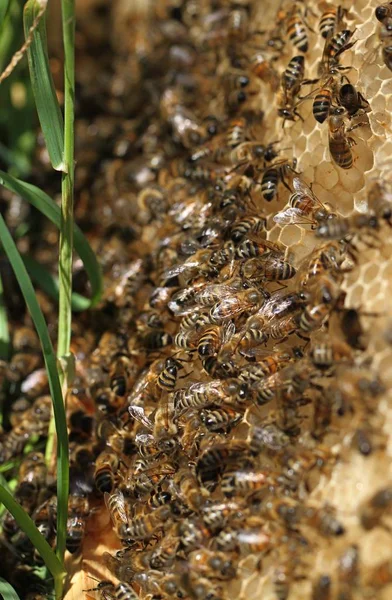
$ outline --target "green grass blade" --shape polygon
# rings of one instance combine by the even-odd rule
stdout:
[[[18,595],[15,591],[13,587],[4,579],[0,577],[0,594],[4,600],[20,600],[20,599]]]
[[[0,183],[8,189],[21,196],[49,219],[53,223],[60,229],[61,217],[61,213],[60,209],[47,194],[32,184],[26,183],[0,170]],[[94,253],[87,240],[78,226],[74,224],[74,247],[76,251],[83,263],[91,285],[91,295],[90,308],[96,306],[101,299],[103,285],[101,271],[99,264]]]
[[[31,82],[39,119],[49,155],[53,168],[59,171],[64,171],[63,152],[64,144],[63,119],[57,98],[49,64],[46,34],[46,13],[40,20],[33,34],[32,42],[27,51]],[[26,39],[33,24],[42,9],[42,4],[36,0],[28,0],[25,6],[23,18],[25,35]]]
[[[8,491],[0,484],[0,501],[13,516],[21,529],[24,531],[40,554],[45,563],[45,564],[55,579],[62,578],[64,574],[64,570],[62,565],[48,543],[39,531],[30,517]]]
[[[44,318],[36,297],[35,292],[21,257],[2,217],[0,214],[0,237],[3,247],[12,267],[40,339],[46,368],[48,374],[49,384],[52,400],[58,441],[57,450],[57,490],[58,504],[57,527],[57,547],[60,557],[64,554],[66,530],[67,510],[69,483],[68,439],[65,410],[60,382],[57,367],[57,362]]]
[[[28,255],[23,255],[22,259],[33,282],[38,284],[41,289],[49,296],[54,299],[58,300],[59,296],[59,287],[58,278],[42,267],[40,263],[36,261]],[[77,293],[73,292],[71,298],[71,302],[72,310],[76,312],[87,310],[90,306],[90,301],[86,298]]]
[[[6,17],[11,3],[11,0],[0,0],[0,29],[3,25]]]
[[[10,341],[8,325],[8,321],[6,309],[4,299],[4,293],[2,280],[0,275],[0,359],[4,360],[8,360],[9,356],[10,346]]]

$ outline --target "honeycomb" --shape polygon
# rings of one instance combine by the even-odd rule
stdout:
[[[73,350],[79,359],[76,381],[67,395],[72,434],[72,414],[82,408],[94,422],[95,460],[108,448],[99,435],[99,425],[106,420],[99,386],[108,386],[117,353],[131,357],[128,377],[132,384],[116,413],[123,415],[129,404],[138,404],[137,385],[146,367],[152,371],[157,356],[173,356],[183,360],[174,393],[197,381],[208,382],[211,378],[202,367],[196,347],[184,349],[174,342],[184,316],[166,308],[173,305],[173,289],[163,301],[165,331],[173,339],[167,347],[140,352],[144,334],[138,329],[143,313],[151,308],[150,296],[172,276],[175,294],[188,286],[186,270],[170,271],[179,262],[162,242],[181,230],[182,260],[190,262],[201,250],[184,245],[201,228],[221,178],[230,190],[244,173],[253,183],[266,173],[262,168],[223,168],[219,162],[205,175],[196,175],[197,167],[209,169],[209,160],[191,163],[188,157],[201,147],[220,148],[231,119],[250,114],[257,115],[249,129],[249,139],[265,145],[275,142],[279,151],[272,164],[296,159],[295,176],[308,185],[319,201],[344,218],[369,213],[368,196],[376,180],[388,181],[388,158],[391,147],[389,92],[391,71],[383,64],[379,39],[380,24],[373,15],[378,1],[279,3],[279,14],[296,5],[307,13],[309,48],[305,55],[305,78],[316,79],[325,41],[317,30],[320,15],[332,7],[348,9],[343,19],[347,29],[354,30],[354,45],[338,57],[344,74],[370,104],[370,111],[353,117],[353,167],[341,170],[332,160],[328,149],[328,123],[316,123],[311,108],[319,83],[301,86],[298,108],[301,118],[284,123],[277,115],[277,84],[291,57],[301,54],[287,39],[284,24],[278,31],[285,44],[265,50],[273,57],[272,70],[264,80],[250,75],[250,92],[244,103],[232,109],[226,102],[231,90],[225,87],[225,74],[230,72],[231,46],[236,49],[243,70],[240,50],[252,33],[261,47],[277,24],[277,3],[243,0],[239,2],[173,1],[160,4],[118,2],[113,5],[111,27],[116,59],[110,69],[103,58],[102,77],[92,55],[85,56],[80,80],[86,105],[103,93],[108,105],[98,107],[95,119],[80,118],[77,125],[80,161],[77,185],[77,214],[82,222],[87,213],[99,234],[90,237],[103,266],[106,287],[96,332],[96,316],[75,318]],[[359,234],[338,278],[344,304],[329,312],[328,321],[307,336],[292,335],[260,344],[261,358],[277,352],[290,352],[290,363],[307,369],[309,351],[316,343],[332,339],[344,340],[340,325],[346,308],[358,311],[361,326],[360,339],[351,350],[355,365],[338,364],[331,374],[318,372],[308,398],[294,409],[295,427],[281,425],[294,455],[299,451],[312,466],[301,471],[296,489],[275,481],[262,497],[247,495],[253,521],[260,528],[260,515],[270,540],[267,550],[227,552],[236,561],[237,573],[231,581],[215,581],[215,594],[199,593],[186,584],[182,597],[219,599],[308,600],[387,600],[392,594],[390,513],[368,530],[362,526],[360,516],[370,496],[392,484],[391,459],[392,310],[387,302],[392,272],[392,245],[388,222],[379,225],[375,242]],[[282,296],[298,289],[306,265],[321,246],[312,227],[302,224],[279,225],[273,218],[286,207],[292,193],[279,181],[276,197],[267,204],[258,185],[251,185],[250,199],[253,212],[266,218],[268,233],[258,236],[276,245],[273,251],[298,270],[288,281],[263,281],[268,292]],[[113,553],[122,548],[101,495],[92,492],[85,536],[80,554],[66,556],[71,577],[66,598],[105,598],[103,590],[88,591],[101,580],[118,581],[103,558],[105,552]],[[370,392],[356,387],[351,407],[340,415],[335,407],[330,423],[318,437],[311,431],[317,392],[327,396],[327,388],[343,391],[350,388],[352,370],[378,383]],[[281,516],[266,516],[268,493],[301,508],[331,512],[345,533],[333,536],[304,518],[297,527],[283,527]],[[276,406],[247,400],[239,424],[210,438],[218,444],[248,444],[255,427],[279,421]],[[218,133],[209,140],[197,143],[171,119],[173,81],[182,91],[187,105],[197,114],[198,133],[215,115]],[[249,15],[245,37],[237,43],[226,36],[227,20],[234,9]],[[200,454],[208,450],[209,436],[205,431],[198,447],[188,459],[200,466]],[[148,206],[142,192],[164,188],[168,196]],[[142,579],[134,578],[135,594],[142,598],[169,598],[137,585]],[[369,432],[371,450],[360,450],[357,439],[361,430]],[[321,576],[331,577],[332,592],[314,591]],[[274,465],[274,460],[261,454],[255,460],[253,469]],[[211,274],[211,281],[224,285],[237,275],[235,267],[223,280]],[[158,538],[136,548],[141,551],[160,546],[163,537]],[[386,560],[390,572],[379,582],[377,569]],[[143,406],[153,419],[157,404],[149,398]],[[152,107],[138,91],[146,79]],[[348,568],[350,552],[359,556],[359,567]],[[222,231],[218,228],[217,243],[210,242],[214,251],[222,248]],[[219,487],[210,492],[209,501],[223,500]],[[94,28],[91,36],[97,44],[102,43],[102,31]],[[113,138],[109,160],[105,151],[105,136]],[[192,276],[189,280],[202,287],[204,275]],[[179,561],[186,566],[189,555],[182,548]],[[236,324],[241,332],[245,318],[241,311]],[[190,217],[175,210],[189,204]],[[179,567],[180,577],[189,578],[189,569]],[[298,346],[306,356],[293,360]],[[184,436],[185,422],[180,423],[178,436]],[[287,183],[292,187],[294,174],[288,172]],[[98,163],[96,177],[88,173]],[[248,364],[244,358],[237,358],[243,368]],[[190,518],[185,512],[177,521]]]

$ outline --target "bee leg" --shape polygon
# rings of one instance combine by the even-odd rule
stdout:
[[[308,337],[302,334],[298,331],[295,332],[298,337],[307,342],[306,343],[307,345],[310,341],[310,337]]]

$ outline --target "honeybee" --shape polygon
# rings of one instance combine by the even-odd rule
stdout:
[[[254,258],[264,256],[274,252],[278,256],[282,254],[281,246],[277,243],[266,240],[261,240],[257,241],[250,239],[246,239],[241,242],[236,246],[235,251],[235,256],[237,260]]]
[[[105,504],[108,510],[115,530],[118,535],[121,536],[122,532],[127,525],[129,520],[127,511],[125,498],[123,493],[118,489],[111,493],[105,492],[104,494]]]
[[[226,402],[230,402],[235,401],[240,403],[246,398],[246,386],[238,383],[234,380],[225,380],[217,379],[206,382],[193,383],[187,388],[175,392],[174,397],[174,405],[175,411],[178,416],[190,408],[203,407],[210,405],[220,405]]]
[[[376,214],[379,219],[383,219],[389,226],[392,226],[392,195],[385,181],[376,180],[369,190],[368,197],[369,208]]]
[[[105,450],[98,455],[95,465],[94,478],[95,485],[101,493],[111,493],[114,487],[119,466],[119,458],[115,453]]]
[[[289,197],[289,208],[279,212],[272,219],[280,225],[284,225],[294,223],[308,223],[313,225],[330,217],[331,214],[327,207],[316,197],[311,188],[297,177],[293,177],[293,185],[295,192]]]
[[[159,374],[157,380],[157,386],[163,391],[170,392],[174,391],[177,382],[178,374],[179,369],[180,370],[184,368],[181,360],[177,359],[172,358],[174,357],[170,357],[165,360],[164,368]]]
[[[343,600],[350,600],[353,598],[352,591],[358,586],[359,580],[359,551],[358,546],[353,544],[354,545],[349,546],[338,559],[337,577],[338,583],[338,596]]]
[[[386,19],[392,18],[392,4],[390,3],[383,3],[378,6],[375,10],[375,15],[378,20],[380,23],[384,23]]]
[[[333,97],[336,93],[337,84],[335,76],[334,70],[331,69],[329,74],[332,75],[327,78],[325,82],[322,84],[321,88],[314,98],[312,110],[314,118],[317,122],[322,123],[328,118],[333,99]]]
[[[132,521],[125,525],[121,526],[119,531],[117,532],[126,545],[128,545],[138,540],[146,540],[152,537],[157,529],[161,528],[166,521],[171,517],[171,509],[168,505],[164,505],[145,515],[135,517]]]
[[[294,2],[293,6],[288,15],[287,30],[286,32],[289,39],[296,48],[302,52],[307,53],[309,45],[308,42],[308,37],[306,29],[307,25],[305,20],[306,16],[306,9],[302,15],[302,11],[297,2]]]
[[[116,396],[125,396],[130,386],[130,380],[132,381],[135,369],[131,361],[129,356],[121,355],[114,359],[114,362],[110,369],[110,387]]]
[[[51,413],[51,408],[52,404],[50,396],[43,396],[36,399],[30,408],[24,412],[19,424],[7,433],[4,433],[0,442],[0,464],[8,461],[13,457],[21,454],[28,441],[32,434],[38,435],[42,435],[46,434],[49,424]]]
[[[312,595],[311,600],[331,600],[332,596],[332,581],[330,576],[322,574],[314,581],[312,587]]]
[[[84,590],[85,592],[92,591],[98,591],[102,599],[103,600],[137,600],[139,597],[134,590],[128,583],[122,582],[115,586],[114,584],[108,581],[101,581],[97,587]]]
[[[275,256],[268,256],[256,259],[250,259],[241,266],[241,273],[244,278],[251,283],[265,280],[270,281],[284,281],[293,278],[296,273],[296,268],[287,261]]]
[[[343,69],[339,65],[339,58],[341,54],[351,48],[356,43],[350,41],[354,33],[355,32],[345,29],[335,33],[330,37],[326,38],[322,59],[319,68],[319,74],[324,75],[330,73],[332,69]]]
[[[211,308],[209,313],[212,323],[221,324],[228,320],[238,316],[245,312],[253,312],[259,309],[264,299],[263,294],[256,288],[250,288],[242,292],[238,292],[219,301]]]
[[[319,25],[319,30],[323,38],[327,39],[334,35],[340,27],[343,19],[347,15],[347,10],[342,8],[340,5],[337,8],[332,6],[325,10],[325,11],[320,18]]]
[[[226,528],[217,535],[214,539],[214,547],[222,551],[233,551],[238,549],[243,555],[247,555],[250,553],[257,553],[267,551],[271,545],[271,537],[261,525],[254,527],[251,526],[247,527],[241,527],[237,529],[233,528]]]
[[[270,423],[263,426],[253,426],[250,431],[249,436],[249,450],[253,455],[257,455],[262,452],[275,453],[282,451],[290,442],[290,438],[274,423]]]
[[[241,366],[238,377],[241,381],[247,384],[257,382],[267,377],[276,373],[287,365],[293,359],[289,352],[276,352],[275,354],[258,359],[256,364]]]
[[[360,521],[363,528],[367,530],[370,530],[378,526],[382,526],[382,520],[385,515],[390,513],[392,506],[392,486],[388,486],[379,490],[369,499],[363,503],[360,509]]]
[[[287,177],[292,173],[296,173],[295,169],[296,165],[296,159],[290,164],[287,160],[283,160],[274,164],[273,164],[264,172],[261,183],[261,187],[263,198],[268,202],[273,201],[277,194],[279,181],[291,192],[292,191],[286,181]]]
[[[41,355],[39,342],[37,336],[34,331],[26,327],[19,327],[14,334],[13,343],[14,353],[5,372],[6,377],[11,381],[18,382],[25,378],[39,367],[41,362]]]
[[[343,169],[350,169],[353,164],[353,157],[351,147],[356,144],[353,138],[347,136],[347,131],[345,123],[345,119],[348,113],[344,107],[337,107],[330,110],[330,113],[328,118],[329,134],[329,149],[332,160],[334,161],[336,165]]]
[[[345,533],[345,529],[341,522],[336,518],[335,513],[336,512],[333,507],[327,505],[327,506],[320,508],[315,508],[309,507],[304,508],[304,519],[307,525],[317,530],[322,535],[327,537],[336,536],[340,536]]]
[[[200,411],[200,420],[209,431],[215,431],[227,433],[241,421],[242,417],[241,413],[229,407],[221,406],[223,407],[219,407],[208,409],[204,409]]]
[[[330,341],[313,343],[309,355],[309,356],[315,366],[319,368],[326,369],[333,367],[336,363],[347,362],[350,364],[353,362],[353,354],[350,346],[344,342],[336,340],[332,340]]]
[[[350,241],[357,231],[366,236],[366,242],[369,247],[377,241],[377,232],[380,227],[378,217],[371,213],[365,214],[357,213],[349,217],[339,217],[325,221],[317,226],[315,233],[316,237],[326,240],[339,240]]]
[[[231,228],[230,232],[230,236],[234,243],[238,243],[242,241],[245,237],[251,233],[257,235],[262,231],[266,229],[266,221],[264,217],[250,216],[239,220],[235,222]]]
[[[203,452],[198,459],[196,466],[196,473],[198,478],[202,485],[208,489],[216,487],[217,483],[217,477],[222,474],[225,467],[235,462],[237,463],[241,456],[246,455],[248,448],[246,442],[237,441],[233,441],[228,443],[215,444]]]
[[[67,521],[66,530],[66,548],[72,555],[80,550],[85,534],[86,523],[84,517],[77,515],[73,515],[75,516],[68,517]]]
[[[269,483],[268,473],[247,468],[234,467],[234,469],[229,467],[224,473],[221,480],[221,490],[224,496],[230,498],[236,495],[243,497],[248,495],[258,490],[265,488],[266,489]]]
[[[198,512],[204,504],[209,494],[206,490],[200,487],[195,473],[193,469],[189,467],[183,467],[174,475],[173,479],[174,489],[178,489],[178,494],[183,503],[191,510]]]
[[[220,502],[206,503],[201,512],[203,520],[205,524],[211,532],[215,533],[224,528],[230,519],[231,522],[237,519],[241,521],[243,518],[243,505],[237,500],[227,500],[224,502]]]
[[[49,393],[49,385],[47,372],[45,368],[41,369],[36,369],[25,378],[21,385],[21,392],[28,398],[35,398],[43,395]]]
[[[232,559],[222,552],[216,552],[203,548],[205,549],[196,550],[190,553],[188,557],[190,569],[196,573],[213,579],[226,580],[234,578],[236,575],[236,567]]]
[[[349,82],[348,82],[340,86],[338,95],[338,99],[341,106],[345,108],[349,117],[351,118],[359,113],[361,114],[369,112],[371,109],[368,101],[363,97],[361,93],[357,91],[353,85]]]
[[[302,120],[302,116],[296,111],[295,100],[297,95],[304,81],[304,69],[305,61],[303,55],[299,55],[293,57],[290,61],[282,76],[280,86],[277,97],[278,115],[283,118],[283,127],[286,120],[294,121],[296,116]]]
[[[383,61],[386,67],[390,70],[392,70],[392,18],[386,18],[381,27],[380,33],[380,37],[382,48],[382,53]]]

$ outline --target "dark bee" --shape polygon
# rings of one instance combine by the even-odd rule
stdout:
[[[295,169],[296,161],[294,160],[291,165],[288,161],[283,161],[268,168],[263,175],[261,185],[262,193],[263,197],[267,202],[271,202],[276,197],[279,183],[280,182],[291,192],[290,188],[286,182],[286,178],[292,173],[296,173]]]
[[[363,97],[361,93],[357,91],[353,85],[349,82],[342,85],[339,89],[338,97],[340,105],[346,109],[349,117],[351,118],[359,113],[365,113],[371,111],[370,106],[368,101]]]
[[[392,3],[384,3],[380,5],[375,9],[375,15],[376,17],[380,23],[384,23],[386,19],[392,18]]]

